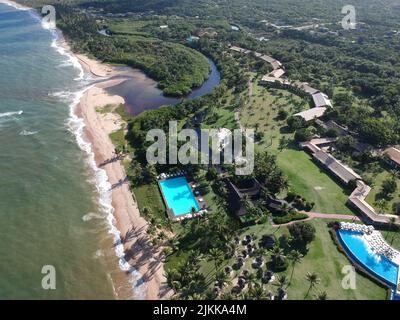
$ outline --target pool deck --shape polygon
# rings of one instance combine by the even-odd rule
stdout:
[[[208,209],[207,205],[203,198],[203,197],[200,193],[196,196],[196,184],[188,175],[182,174],[184,175],[179,175],[170,177],[157,179],[157,183],[165,205],[168,216],[173,222],[179,222],[197,217],[202,216],[202,214],[198,212],[194,213],[188,212],[187,214],[183,214],[176,216],[173,211],[173,209],[169,208],[161,186],[159,182],[167,180],[181,177],[185,177],[191,190],[196,201],[200,209],[201,210]]]

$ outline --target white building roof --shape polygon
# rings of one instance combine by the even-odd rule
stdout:
[[[286,73],[285,72],[283,69],[277,69],[273,71],[268,75],[275,78],[279,78]]]
[[[327,95],[321,92],[318,92],[312,95],[315,107],[325,107],[327,106],[332,107],[331,101],[329,99]]]
[[[309,121],[320,117],[324,114],[327,108],[325,107],[317,107],[304,111],[294,114],[294,116],[298,116],[302,117],[305,121]]]

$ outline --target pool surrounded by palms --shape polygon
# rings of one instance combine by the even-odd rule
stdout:
[[[194,208],[196,212],[200,210],[200,207],[185,177],[178,177],[165,180],[159,181],[160,188],[167,206],[172,212],[176,216],[187,214],[192,212],[193,208]]]
[[[371,251],[369,247],[362,237],[362,233],[346,230],[338,230],[339,239],[343,247],[351,258],[352,258],[369,272],[392,287],[396,287],[398,279],[399,266],[385,257]]]

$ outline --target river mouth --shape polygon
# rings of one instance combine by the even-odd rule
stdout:
[[[119,84],[106,89],[108,93],[121,96],[125,99],[126,104],[125,109],[128,115],[135,116],[146,110],[158,109],[160,107],[164,105],[175,105],[179,103],[183,100],[190,100],[210,93],[220,82],[220,74],[215,64],[211,59],[207,58],[211,68],[211,71],[209,77],[200,87],[195,89],[187,96],[177,98],[164,96],[162,91],[157,86],[157,82],[146,75],[139,69],[134,69],[129,72],[129,79]]]

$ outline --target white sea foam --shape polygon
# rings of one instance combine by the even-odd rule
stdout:
[[[19,110],[21,111],[16,111],[10,112],[0,113],[0,118],[8,117],[12,116],[21,115],[23,114],[23,110]]]
[[[38,133],[38,131],[32,131],[24,130],[20,132],[19,135],[26,136],[34,135]]]
[[[119,260],[120,269],[130,274],[132,278],[128,281],[132,284],[133,294],[132,299],[143,299],[146,287],[142,280],[142,275],[125,260],[124,248],[121,239],[119,230],[115,227],[114,209],[112,206],[112,189],[105,170],[98,168],[96,164],[94,154],[92,150],[92,146],[89,142],[85,141],[83,133],[85,125],[83,119],[78,117],[75,113],[75,110],[85,92],[95,85],[89,85],[77,92],[63,91],[50,94],[52,96],[57,97],[64,101],[68,101],[70,108],[69,118],[67,122],[69,129],[74,135],[79,146],[87,154],[87,161],[94,174],[95,182],[95,186],[99,195],[99,203],[101,210],[105,214],[109,227],[109,233],[113,235],[115,252]],[[72,55],[66,50],[58,45],[59,34],[53,30],[50,30],[54,37],[51,46],[60,54],[66,57],[79,72],[79,77],[73,80],[79,81],[84,85],[91,77],[85,77],[85,73],[77,58]],[[85,221],[89,221],[95,217],[89,214],[81,218]]]
[[[104,217],[98,214],[91,212],[87,214],[85,214],[82,218],[82,220],[86,222],[87,221],[91,221],[93,219],[103,219]]]
[[[88,163],[93,170],[96,183],[95,183],[99,196],[99,203],[106,216],[107,221],[109,225],[109,233],[113,235],[115,246],[115,251],[119,261],[119,265],[122,270],[131,274],[130,282],[133,290],[133,298],[138,299],[143,299],[146,285],[143,282],[142,275],[125,260],[124,250],[119,231],[115,226],[114,209],[111,204],[112,202],[112,196],[111,185],[108,180],[105,170],[101,169],[96,166],[91,144],[85,141],[83,137],[83,130],[85,126],[83,119],[76,116],[75,109],[84,93],[94,85],[91,85],[79,91],[72,93],[68,91],[58,92],[48,95],[57,97],[66,102],[69,102],[70,110],[70,116],[67,122],[70,130],[75,136],[78,146],[86,153]],[[67,59],[64,63],[69,63],[79,71],[79,76],[73,80],[79,81],[83,86],[91,80],[91,76],[86,76],[84,71],[77,58],[62,47],[58,45],[60,36],[57,30],[51,28],[43,22],[40,16],[33,10],[5,3],[19,10],[28,10],[33,17],[40,22],[43,28],[49,31],[52,35],[53,40],[50,46]],[[5,114],[0,114],[0,117],[10,116],[10,112]],[[13,114],[22,114],[22,110]]]
[[[19,10],[25,11],[32,10],[29,8],[23,7],[17,4],[12,3],[8,2],[4,2],[0,1],[1,4],[4,4],[12,7]]]

